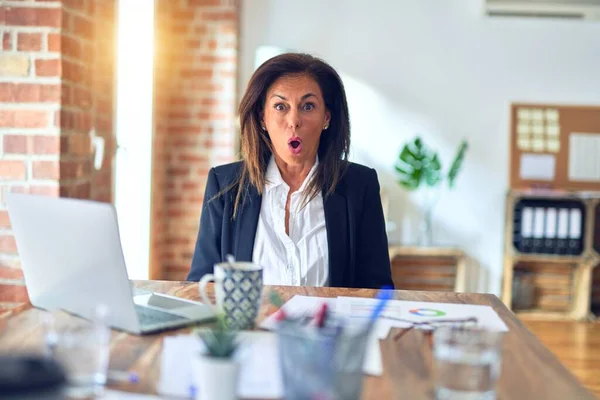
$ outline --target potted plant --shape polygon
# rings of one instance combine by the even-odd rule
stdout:
[[[239,362],[233,358],[239,346],[238,332],[229,328],[226,323],[223,315],[219,315],[213,328],[207,329],[200,329],[196,332],[206,349],[192,358],[195,389],[195,400],[217,399],[232,400],[236,399],[239,370]]]
[[[426,246],[432,245],[432,217],[433,209],[439,198],[443,182],[447,181],[449,189],[453,188],[454,184],[463,162],[468,145],[465,139],[461,141],[455,156],[447,173],[443,175],[441,162],[437,153],[426,146],[418,136],[410,142],[404,145],[399,155],[395,168],[399,176],[398,183],[405,188],[412,191],[419,189],[423,195],[424,211],[424,217],[421,226],[419,244]]]

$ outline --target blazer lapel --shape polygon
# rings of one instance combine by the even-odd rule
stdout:
[[[258,221],[260,213],[262,198],[254,187],[250,187],[247,191],[243,206],[236,219],[236,228],[235,236],[236,240],[235,249],[235,255],[237,260],[244,261],[252,261],[252,257]]]
[[[329,256],[329,286],[336,287],[342,287],[346,286],[346,267],[348,264],[348,237],[347,202],[345,197],[341,194],[338,186],[335,192],[324,200],[324,210],[327,234]]]

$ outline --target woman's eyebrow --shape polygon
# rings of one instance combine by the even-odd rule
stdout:
[[[307,98],[312,96],[317,97],[316,94],[312,93],[308,93],[304,95],[303,95],[301,99],[301,100],[305,100]],[[278,94],[273,94],[270,98],[277,97],[285,101],[288,99],[283,96]]]

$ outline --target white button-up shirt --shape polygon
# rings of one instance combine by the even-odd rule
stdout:
[[[263,195],[253,251],[253,261],[263,267],[263,281],[264,285],[327,286],[329,272],[328,245],[322,194],[320,191],[309,203],[302,207],[303,194],[318,166],[318,158],[300,188],[291,195],[290,204],[289,235],[285,233],[285,205],[290,188],[284,181],[272,156],[266,171],[266,183]]]

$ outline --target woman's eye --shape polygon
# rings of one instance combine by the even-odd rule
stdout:
[[[304,110],[306,111],[310,111],[314,109],[315,107],[313,103],[306,103],[303,107]]]
[[[275,104],[274,108],[279,111],[281,111],[285,110],[285,106],[283,104],[279,103],[277,104]]]

